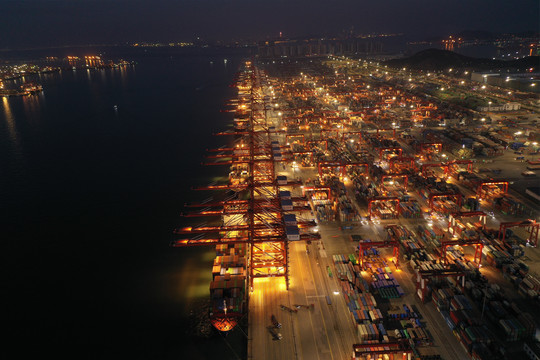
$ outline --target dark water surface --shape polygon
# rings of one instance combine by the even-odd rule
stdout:
[[[3,292],[7,301],[2,322],[10,334],[2,347],[3,358],[27,358],[31,356],[82,359],[183,359],[236,358],[221,336],[206,341],[190,336],[187,316],[198,300],[207,298],[214,250],[210,248],[173,249],[168,246],[184,203],[205,196],[189,190],[192,185],[208,183],[219,169],[201,167],[205,149],[220,144],[211,132],[225,129],[232,120],[231,114],[219,112],[234,94],[230,86],[244,54],[203,54],[131,55],[138,65],[122,69],[64,71],[34,78],[44,86],[43,94],[26,97],[0,99],[0,211],[2,231]],[[233,347],[240,343],[236,334],[228,339]],[[6,357],[14,348],[19,355]]]

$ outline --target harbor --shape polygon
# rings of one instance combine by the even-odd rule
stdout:
[[[540,254],[537,247],[540,228],[540,62],[539,3],[531,1],[406,4],[401,1],[367,2],[160,1],[27,1],[4,1],[0,20],[0,143],[0,190],[6,301],[4,353],[24,359],[48,357],[85,359],[188,360],[515,360],[540,359]]]
[[[85,70],[89,71],[109,69],[124,69],[129,66],[134,66],[136,62],[132,62],[121,60],[116,62],[104,60],[100,56],[88,55],[83,57],[73,56],[68,56],[62,59],[55,57],[48,57],[32,62],[21,63],[17,62],[11,64],[7,62],[0,67],[0,97],[28,96],[29,95],[37,94],[43,91],[43,86],[35,81],[42,75],[57,74],[63,71],[70,71]]]
[[[425,73],[395,69],[365,60],[329,56],[317,59],[285,60],[280,64],[247,62],[237,78],[238,97],[229,103],[234,129],[215,133],[232,139],[231,145],[209,150],[207,164],[230,169],[229,180],[195,188],[211,194],[207,201],[191,205],[185,216],[204,219],[199,225],[177,229],[171,246],[216,246],[216,257],[212,271],[210,321],[218,332],[241,331],[247,338],[247,358],[266,359],[296,358],[301,359],[494,359],[523,354],[534,341],[539,320],[534,308],[538,301],[538,206],[519,184],[528,184],[526,177],[507,179],[493,176],[516,166],[525,171],[526,163],[516,163],[513,152],[527,153],[531,169],[538,156],[536,114],[523,109],[511,118],[458,107],[421,94]],[[440,74],[435,76],[437,83],[466,82],[466,73],[457,79]],[[515,131],[517,123],[526,124],[527,132]]]

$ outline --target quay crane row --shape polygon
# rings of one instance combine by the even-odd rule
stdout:
[[[226,190],[230,195],[223,200],[193,204],[187,206],[203,209],[184,215],[188,217],[221,217],[221,224],[210,226],[205,225],[177,229],[173,233],[179,237],[170,243],[174,247],[242,243],[247,245],[247,283],[252,292],[255,278],[271,277],[284,278],[287,290],[289,287],[289,241],[307,241],[320,239],[320,235],[305,230],[317,225],[314,221],[296,219],[292,212],[310,210],[305,197],[291,197],[287,199],[287,207],[281,195],[287,189],[301,183],[282,176],[275,177],[275,162],[286,161],[280,152],[278,143],[272,140],[272,136],[280,132],[269,126],[267,119],[267,109],[264,93],[265,74],[250,62],[246,62],[245,70],[239,75],[237,85],[240,94],[237,101],[235,115],[243,120],[235,123],[237,129],[216,134],[217,135],[231,135],[236,137],[236,147],[224,147],[208,152],[219,153],[208,157],[217,161],[206,165],[229,165],[240,169],[241,175],[231,173],[229,183],[196,187],[195,190]],[[227,331],[234,328],[242,314],[224,312],[211,314],[211,322],[219,331]]]

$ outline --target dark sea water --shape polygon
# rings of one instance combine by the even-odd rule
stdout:
[[[197,52],[134,52],[114,54],[138,62],[136,66],[122,69],[64,71],[32,78],[44,86],[44,92],[35,96],[0,99],[0,211],[2,231],[3,292],[6,302],[2,323],[9,333],[0,351],[4,358],[42,358],[103,359],[234,359],[243,352],[241,334],[205,339],[191,336],[188,315],[200,301],[207,299],[214,253],[212,248],[169,248],[173,228],[180,224],[180,213],[185,202],[206,197],[190,190],[190,186],[208,183],[220,169],[201,167],[205,149],[223,144],[211,134],[226,128],[232,120],[230,113],[219,112],[235,93],[229,86],[246,53]],[[64,56],[49,50],[48,55]]]

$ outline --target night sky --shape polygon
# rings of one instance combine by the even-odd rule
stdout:
[[[118,43],[129,41],[189,41],[200,35],[201,39],[218,40],[243,39],[262,39],[276,36],[280,32],[289,37],[310,35],[335,34],[353,26],[356,33],[381,32],[400,32],[411,38],[422,38],[440,35],[448,35],[464,30],[479,30],[500,32],[539,31],[539,2],[535,0],[402,0],[235,0],[0,0],[0,48],[14,48],[40,46]]]

